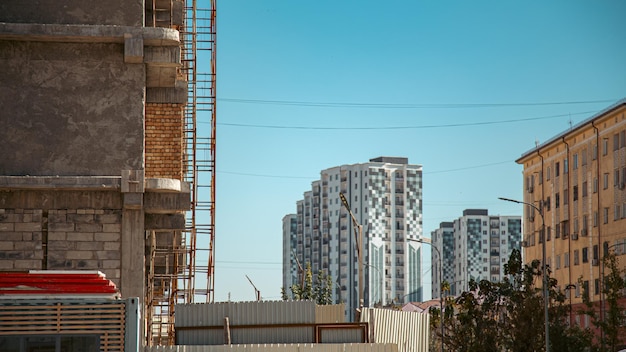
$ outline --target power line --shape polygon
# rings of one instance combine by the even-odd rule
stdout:
[[[296,106],[338,108],[374,108],[397,109],[447,109],[470,108],[516,107],[572,105],[592,104],[601,103],[613,102],[617,99],[605,100],[575,101],[557,102],[537,102],[515,103],[425,103],[419,104],[397,103],[368,103],[346,102],[295,101],[281,100],[244,99],[238,98],[219,98],[218,101],[232,103],[255,104]]]
[[[479,168],[498,165],[506,164],[516,162],[513,160],[509,160],[505,161],[492,163],[474,166],[472,166],[461,168],[451,169],[439,171],[434,171],[426,172],[423,174],[431,175],[429,174],[448,173],[446,172],[462,171]]]
[[[282,265],[282,262],[271,262],[251,261],[216,261],[217,264],[225,263],[232,264],[255,264],[272,265]]]
[[[585,112],[573,113],[518,119],[495,121],[472,122],[464,123],[445,124],[435,125],[403,126],[353,127],[326,127],[304,126],[269,125],[244,124],[238,123],[216,123],[222,126],[274,129],[308,130],[383,130],[416,129],[447,128],[490,125],[503,124],[541,120],[568,116],[594,113],[596,111],[587,111]]]
[[[312,180],[316,179],[315,177],[297,176],[274,175],[245,173],[226,171],[217,171],[217,173],[236,175],[244,176],[259,177],[273,178],[290,179],[307,179]],[[435,171],[429,172],[422,172],[426,175],[462,171],[486,167],[504,164],[508,163],[512,163],[515,161],[510,160],[498,162],[485,164],[452,169]]]
[[[293,176],[276,175],[256,174],[244,173],[225,171],[217,171],[217,173],[236,175],[245,176],[259,177],[272,178],[293,179],[308,179],[312,180],[316,178],[315,177]]]

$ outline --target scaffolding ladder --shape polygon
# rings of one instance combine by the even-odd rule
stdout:
[[[150,231],[145,234],[150,249],[147,255],[147,295],[146,299],[147,345],[175,345],[174,308],[177,303],[213,302],[214,298],[215,189],[216,93],[216,0],[146,0],[146,26],[170,28],[179,30],[181,42],[181,66],[178,79],[187,85],[187,99],[184,105],[183,122],[184,153],[183,162],[183,180],[190,185],[190,209],[185,215],[185,231]],[[206,68],[208,72],[200,72],[199,67]],[[182,22],[178,24],[176,18],[182,18]],[[182,12],[182,16],[177,16],[176,11]]]

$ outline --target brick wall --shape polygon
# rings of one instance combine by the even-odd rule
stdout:
[[[99,270],[119,286],[121,274],[121,210],[101,209],[82,209],[52,210],[30,209],[0,209],[0,271],[53,270]]]
[[[183,134],[183,104],[159,103],[146,103],[145,113],[146,119],[145,134],[145,157],[146,161],[145,170],[146,177],[155,178],[169,178],[182,180],[183,172],[183,157],[184,153]]]

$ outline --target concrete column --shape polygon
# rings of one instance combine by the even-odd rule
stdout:
[[[145,318],[145,306],[143,303],[146,295],[145,260],[145,235],[144,222],[145,220],[143,202],[144,188],[144,170],[122,170],[122,176],[121,191],[123,195],[123,203],[121,233],[121,285],[120,290],[124,298],[135,297],[139,298],[141,316]],[[140,337],[145,335],[145,326],[141,325]]]

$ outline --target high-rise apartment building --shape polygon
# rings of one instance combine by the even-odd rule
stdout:
[[[432,243],[437,248],[431,252],[432,258],[432,298],[440,298],[441,278],[450,284],[450,294],[456,296],[469,289],[469,283],[472,279],[476,281],[487,280],[495,282],[501,281],[504,275],[504,267],[514,249],[521,249],[521,216],[511,216],[489,215],[487,209],[466,209],[462,216],[452,222],[442,222],[439,228],[431,232]]]
[[[546,263],[550,268],[550,275],[557,280],[559,289],[563,290],[575,306],[581,304],[583,288],[587,290],[590,299],[600,308],[603,304],[603,258],[610,252],[620,256],[626,253],[626,99],[623,99],[523,154],[517,161],[524,169],[524,202],[533,204],[537,209],[529,205],[524,206],[524,257],[526,262],[542,259],[544,240],[546,247]],[[584,317],[575,312],[580,310],[574,306],[572,320],[582,322]],[[626,269],[626,263],[621,256],[620,267]],[[598,308],[602,319],[605,312]],[[545,232],[541,231],[545,222]]]
[[[332,290],[334,302],[345,302],[351,318],[359,304],[359,265],[355,229],[350,213],[343,204],[339,194],[343,194],[357,222],[362,227],[363,239],[362,267],[363,273],[363,302],[365,306],[384,305],[394,302],[422,301],[421,244],[407,239],[419,239],[422,234],[422,166],[409,164],[407,158],[395,157],[379,157],[362,164],[344,165],[322,170],[320,180],[312,181],[312,190],[304,192],[304,198],[297,203],[295,240],[290,226],[283,225],[284,246],[292,252],[291,258],[284,260],[283,286],[288,289],[300,275],[298,263],[303,267],[310,262],[314,275],[321,269],[330,274],[335,285]],[[282,224],[291,221],[288,215]]]
[[[282,277],[283,288],[287,290],[291,287],[292,284],[298,282],[298,275],[299,271],[298,264],[295,260],[294,254],[297,248],[296,246],[297,236],[297,216],[294,214],[288,214],[283,217],[282,223],[283,235],[282,267],[283,279]]]

